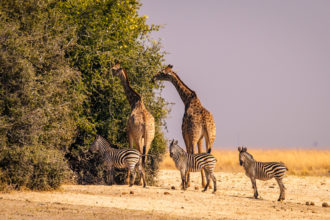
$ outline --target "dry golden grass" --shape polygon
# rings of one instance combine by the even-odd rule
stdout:
[[[330,176],[330,150],[279,150],[275,149],[267,150],[256,150],[252,149],[247,151],[252,154],[257,161],[268,162],[273,162],[280,161],[285,163],[289,170],[287,173],[293,175],[306,176],[310,175],[315,176]],[[239,166],[238,151],[236,150],[214,150],[213,154],[218,160],[216,168],[216,171],[233,172],[243,172],[243,168]],[[167,153],[166,156],[161,164],[160,169],[176,169],[173,161]]]

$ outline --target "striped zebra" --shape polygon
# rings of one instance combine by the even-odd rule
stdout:
[[[210,149],[208,153],[190,154],[186,153],[178,144],[178,140],[172,140],[169,147],[170,156],[173,160],[178,170],[180,170],[182,182],[182,188],[184,191],[187,187],[187,177],[189,172],[196,172],[204,169],[206,177],[207,182],[203,191],[204,193],[208,187],[210,182],[210,178],[212,178],[214,186],[214,190],[213,193],[215,193],[217,189],[216,188],[216,179],[214,175],[214,170],[217,160],[214,156],[210,154]]]
[[[142,156],[138,150],[134,149],[118,149],[112,148],[106,139],[98,135],[91,145],[89,150],[93,153],[99,152],[103,159],[104,163],[109,175],[109,184],[112,185],[114,181],[114,168],[127,168],[130,172],[130,179],[129,184],[130,188],[133,184],[135,179],[135,168],[137,168],[143,180],[143,187],[146,187],[145,175],[144,170],[142,166]]]
[[[258,193],[256,183],[256,179],[263,180],[263,181],[275,178],[279,186],[280,190],[280,195],[278,201],[281,201],[285,199],[285,188],[283,183],[282,180],[285,174],[288,169],[283,162],[261,162],[255,161],[252,155],[247,152],[247,148],[245,147],[238,147],[239,155],[239,159],[240,165],[244,167],[246,174],[251,180],[252,184],[252,188],[254,189],[254,197],[256,198],[258,197]]]

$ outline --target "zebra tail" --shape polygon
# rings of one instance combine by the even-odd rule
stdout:
[[[288,170],[288,169],[286,165],[282,162],[280,162],[286,169],[287,172]]]

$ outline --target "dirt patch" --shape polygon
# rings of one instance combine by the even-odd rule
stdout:
[[[330,209],[321,206],[323,202],[329,203],[330,193],[330,177],[300,177],[290,176],[283,180],[287,190],[285,202],[277,202],[279,191],[276,181],[272,180],[264,182],[256,181],[261,198],[256,200],[252,198],[253,192],[250,181],[243,173],[216,173],[218,192],[214,195],[211,190],[204,193],[201,192],[199,173],[193,173],[191,187],[186,191],[180,190],[180,173],[175,170],[161,170],[159,177],[158,186],[145,188],[138,186],[129,187],[116,185],[112,186],[94,185],[83,186],[79,185],[63,185],[60,191],[50,192],[16,192],[0,194],[0,219],[79,219],[83,218],[94,219],[108,219],[109,217],[119,219],[191,219],[195,218],[218,219],[277,219],[281,218],[290,219],[330,219]],[[305,205],[307,201],[316,204],[312,206]]]

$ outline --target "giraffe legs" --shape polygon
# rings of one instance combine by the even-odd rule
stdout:
[[[183,131],[183,136],[186,147],[187,153],[192,153],[192,151],[189,138],[189,134],[185,134]],[[190,187],[190,174],[188,171],[186,174],[186,187]],[[182,186],[183,188],[183,185]]]
[[[131,132],[128,132],[128,138],[129,144],[129,148],[132,149],[134,145],[134,140],[132,135]],[[125,184],[129,184],[130,174],[130,173],[131,172],[129,168],[128,171],[127,178],[125,180]]]
[[[152,142],[154,138],[155,132],[154,123],[154,119],[153,119],[148,122],[150,123],[146,123],[144,134],[144,138],[143,153],[144,155],[142,163],[145,170],[146,165],[145,165],[147,158],[148,160],[147,155],[150,149]],[[151,157],[151,161],[152,163],[153,162],[152,158]],[[151,167],[152,166],[154,165],[151,163]]]
[[[214,139],[215,138],[211,139],[210,138],[208,130],[207,133],[206,131],[204,135],[205,139],[206,147],[206,152],[210,151],[209,150],[210,148],[211,150],[213,145]],[[209,187],[210,188],[212,188],[211,183]],[[215,188],[216,191],[216,186],[214,186]]]
[[[202,138],[198,141],[197,146],[198,144],[198,153],[202,153],[203,138]],[[202,169],[201,172],[202,183],[202,187],[205,187],[205,176],[204,169]]]

